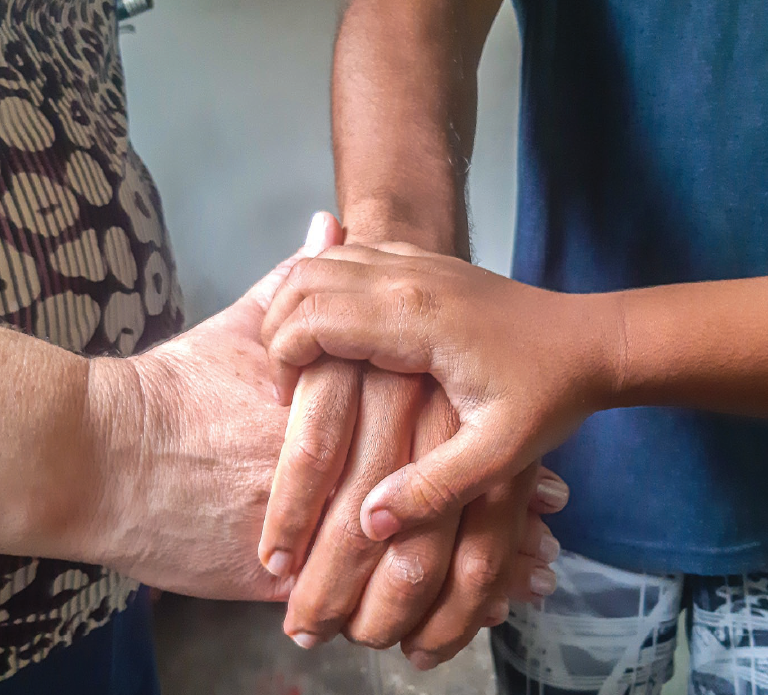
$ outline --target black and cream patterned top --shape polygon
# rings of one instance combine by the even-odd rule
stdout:
[[[90,354],[129,355],[179,331],[183,323],[181,296],[156,188],[128,141],[124,87],[118,44],[114,0],[0,0],[0,321],[74,351]],[[114,613],[125,608],[138,585],[103,568],[55,561],[0,556],[0,681],[107,622]]]

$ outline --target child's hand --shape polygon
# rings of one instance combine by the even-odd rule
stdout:
[[[324,353],[348,359],[366,360],[383,369],[408,373],[431,373],[442,385],[460,419],[460,429],[454,437],[416,461],[384,479],[368,495],[361,509],[361,525],[368,536],[379,541],[401,530],[456,511],[561,443],[590,414],[599,408],[614,386],[612,351],[605,346],[614,345],[618,325],[611,300],[605,295],[586,296],[559,294],[523,285],[456,259],[425,252],[409,244],[391,243],[371,247],[335,247],[316,259],[299,262],[279,290],[263,324],[262,336],[281,401],[289,404],[300,369]]]

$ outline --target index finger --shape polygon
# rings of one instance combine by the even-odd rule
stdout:
[[[303,564],[309,542],[317,526],[327,499],[337,482],[345,463],[357,417],[360,383],[360,365],[325,357],[304,370],[294,395],[285,438],[275,473],[258,551],[260,559],[267,570],[278,576],[290,576],[299,570]]]

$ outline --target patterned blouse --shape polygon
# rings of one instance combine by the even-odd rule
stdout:
[[[182,302],[157,190],[128,140],[123,75],[120,61],[114,0],[0,0],[0,321],[73,351],[89,354],[130,355],[178,332],[183,325]],[[138,584],[104,568],[59,561],[0,556],[0,681],[101,626],[130,603]]]

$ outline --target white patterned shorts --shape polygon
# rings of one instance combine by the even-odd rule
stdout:
[[[569,693],[604,695],[658,695],[664,683],[672,677],[679,611],[687,607],[691,662],[688,695],[768,695],[768,573],[712,577],[687,575],[657,576],[623,571],[565,551],[553,566],[558,576],[558,591],[539,605],[513,604],[508,621],[492,631],[492,646],[502,695],[557,695]]]

